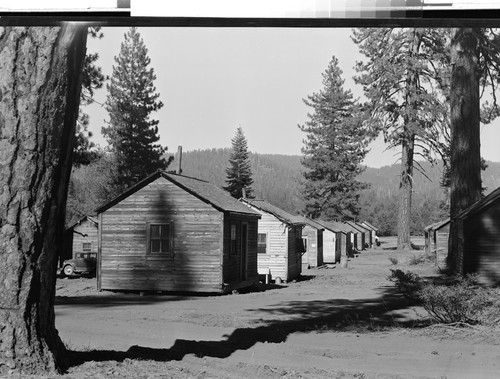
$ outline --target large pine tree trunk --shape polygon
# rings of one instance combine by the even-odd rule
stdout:
[[[460,225],[455,221],[455,217],[463,210],[481,199],[481,168],[480,145],[480,106],[479,102],[478,41],[479,29],[475,28],[455,29],[451,44],[451,61],[452,65],[450,94],[451,98],[451,146],[450,169],[450,216],[451,220],[450,231],[448,262],[450,268],[459,272],[463,272],[462,254],[463,250],[462,241],[459,231]]]
[[[65,350],[55,327],[54,305],[57,258],[61,250],[67,188],[71,169],[72,150],[79,99],[87,33],[87,27],[66,24],[60,27],[29,27],[3,28],[0,32],[0,317],[0,375],[11,372],[28,374],[56,371],[63,367]]]
[[[397,248],[400,250],[411,250],[410,227],[412,194],[413,182],[413,167],[414,145],[414,135],[410,135],[409,137],[404,139],[402,145],[402,152],[401,173],[399,193],[398,219],[397,228],[398,237],[397,244]]]
[[[401,169],[399,196],[398,217],[397,230],[398,234],[397,247],[400,250],[411,250],[410,226],[411,218],[411,209],[413,185],[413,174],[414,156],[415,134],[412,130],[418,122],[416,114],[418,112],[419,104],[418,93],[419,95],[418,80],[418,74],[416,70],[414,59],[419,60],[418,55],[421,42],[421,33],[419,29],[413,29],[411,44],[407,65],[407,73],[405,95],[407,100],[405,100],[407,109],[404,117],[404,121],[402,137],[402,146]]]

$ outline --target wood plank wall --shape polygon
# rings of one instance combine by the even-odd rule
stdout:
[[[336,235],[334,232],[325,229],[323,233],[323,255],[324,263],[335,263],[336,243]]]
[[[242,279],[240,274],[242,261],[241,248],[241,233],[243,224],[247,225],[247,231],[248,239],[246,263],[246,274],[245,280],[258,283],[257,260],[257,246],[258,224],[256,218],[241,216],[232,216],[226,215],[224,223],[224,247],[223,270],[223,282],[229,284]],[[236,225],[236,251],[231,252],[231,224]]]
[[[98,253],[98,227],[91,222],[86,218],[80,225],[76,225],[73,230],[78,233],[73,233],[72,254],[73,258],[75,255],[75,253],[84,252],[83,247],[83,243],[91,243],[91,251],[87,251],[89,252]],[[82,236],[82,234],[85,235],[87,236]]]
[[[486,208],[469,218],[463,221],[464,248],[463,265],[465,273],[477,273],[481,281],[486,284],[493,285],[500,285],[500,202],[498,201],[493,203]]]
[[[222,287],[222,252],[223,214],[209,205],[163,178],[159,178],[101,214],[101,251],[99,276],[100,288],[116,290],[183,291],[201,291],[205,292],[220,291]],[[147,254],[147,230],[146,226],[147,222],[162,223],[173,223],[173,252],[160,254]]]

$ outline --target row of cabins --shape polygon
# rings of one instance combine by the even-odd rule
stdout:
[[[346,254],[354,249],[362,250],[373,243],[376,229],[368,224],[312,220],[291,214],[262,200],[252,199],[234,199],[225,191],[205,181],[181,175],[158,171],[137,184],[121,195],[97,209],[97,219],[90,217],[83,218],[68,230],[66,242],[72,245],[72,252],[82,250],[97,251],[97,285],[99,290],[140,291],[224,292],[259,282],[259,275],[277,280],[289,281],[300,276],[303,267],[313,267],[340,261],[341,254]]]

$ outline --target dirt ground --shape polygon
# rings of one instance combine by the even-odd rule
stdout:
[[[71,366],[64,376],[74,378],[288,378],[489,378],[498,377],[500,370],[500,336],[498,332],[480,328],[457,328],[442,326],[429,326],[425,322],[427,315],[423,309],[408,304],[387,278],[391,268],[409,269],[423,276],[438,275],[438,269],[431,263],[409,266],[408,262],[411,254],[421,255],[423,251],[404,253],[394,250],[395,239],[382,239],[382,246],[366,251],[349,261],[348,268],[334,267],[304,270],[302,280],[282,285],[263,285],[260,291],[217,296],[123,294],[96,290],[96,278],[58,278],[56,304],[56,324],[62,339],[71,352]],[[397,257],[397,265],[392,264],[389,257]]]

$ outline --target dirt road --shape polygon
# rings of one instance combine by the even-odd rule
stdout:
[[[321,378],[344,377],[382,378],[403,377],[492,378],[500,374],[500,347],[495,336],[468,329],[461,330],[442,327],[417,327],[427,315],[421,308],[409,306],[387,279],[391,268],[410,269],[422,275],[436,275],[436,270],[431,263],[407,266],[408,256],[393,250],[388,239],[381,247],[365,252],[349,261],[348,269],[337,267],[305,270],[302,280],[280,286],[268,285],[263,291],[222,296],[159,296],[97,292],[95,279],[59,279],[57,284],[56,325],[62,338],[72,353],[72,365],[67,375],[73,378],[93,377],[266,378]],[[388,257],[398,257],[398,264],[394,266]]]

